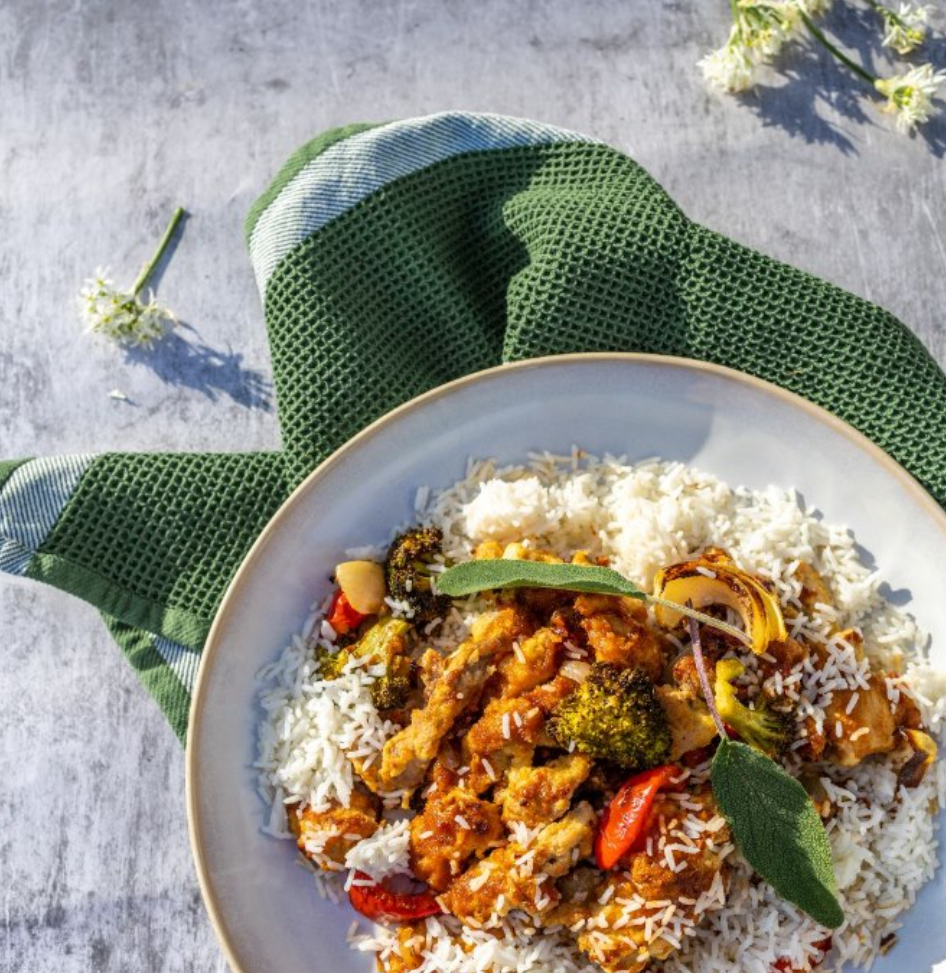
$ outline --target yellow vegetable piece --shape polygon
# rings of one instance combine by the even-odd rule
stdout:
[[[358,612],[365,615],[376,614],[382,610],[386,593],[385,579],[382,566],[374,562],[361,560],[344,562],[337,565],[335,570],[336,580],[351,606]]]
[[[697,610],[714,605],[726,606],[739,614],[751,642],[752,651],[756,654],[763,654],[770,642],[786,639],[787,634],[780,606],[777,600],[759,580],[739,568],[723,553],[712,553],[662,569],[655,578],[654,598],[685,605],[689,602]],[[684,616],[667,605],[656,604],[655,616],[659,624],[672,628],[679,624]]]
[[[918,730],[907,729],[906,734],[909,739],[911,744],[916,752],[922,753],[927,757],[929,762],[935,760],[938,754],[938,748],[936,742],[925,732]]]

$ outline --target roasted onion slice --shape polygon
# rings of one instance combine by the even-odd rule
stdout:
[[[778,599],[755,577],[742,570],[725,554],[714,552],[666,567],[656,574],[654,587],[655,615],[658,623],[671,629],[682,622],[684,616],[671,606],[660,602],[689,603],[697,610],[711,606],[723,606],[731,609],[739,615],[750,638],[752,651],[756,654],[763,654],[770,642],[782,640],[788,637]]]

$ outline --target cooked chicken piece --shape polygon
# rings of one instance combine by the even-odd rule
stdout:
[[[656,688],[656,693],[664,709],[671,732],[671,751],[669,757],[670,761],[675,761],[685,754],[709,745],[718,734],[712,717],[700,694],[694,693],[688,688],[675,688],[668,685],[661,685]]]
[[[504,546],[499,542],[494,540],[486,540],[477,545],[473,552],[473,559],[478,560],[501,559],[503,555]]]
[[[531,763],[531,756],[535,745],[551,746],[556,744],[545,732],[545,720],[554,707],[573,691],[577,684],[569,678],[560,675],[519,697],[495,699],[486,706],[480,719],[469,728],[462,741],[463,763],[471,769],[465,785],[476,793],[481,793],[502,780],[510,768]]]
[[[514,844],[507,844],[473,866],[452,884],[449,890],[438,899],[445,910],[470,926],[494,925],[510,911],[518,910],[534,916],[558,902],[553,879],[532,869],[518,867],[518,858],[526,853],[524,849]]]
[[[398,926],[396,936],[396,942],[382,965],[379,955],[377,967],[381,973],[410,973],[422,965],[424,958],[423,954],[426,944],[425,926],[423,922],[405,923]]]
[[[574,608],[574,604],[561,607],[552,612],[549,619],[549,627],[561,638],[563,642],[567,641],[575,648],[591,654],[587,644],[587,637],[582,624],[583,619]]]
[[[530,693],[517,697],[506,697],[495,699],[486,706],[481,717],[470,728],[463,740],[464,753],[492,754],[502,750],[510,744],[525,744],[535,746],[544,726],[545,716],[543,710],[532,702]]]
[[[540,741],[546,717],[558,703],[573,691],[577,684],[573,680],[557,675],[554,679],[518,697],[495,699],[486,706],[480,719],[471,726],[463,741],[463,754],[492,754],[502,749],[510,743],[523,743],[533,746]]]
[[[901,688],[899,699],[895,708],[895,717],[898,726],[908,730],[919,730],[922,726],[922,715],[916,701]]]
[[[502,554],[503,559],[510,560],[522,560],[547,563],[563,563],[563,559],[552,552],[544,549],[528,547],[521,543],[516,542],[507,545]]]
[[[421,783],[444,735],[449,731],[457,717],[476,697],[498,660],[509,651],[514,640],[526,637],[530,634],[528,619],[523,612],[512,608],[505,608],[485,618],[483,622],[476,625],[470,639],[462,644],[447,658],[442,672],[431,688],[429,699],[423,707],[413,711],[409,725],[386,742],[382,755],[381,778],[387,788],[411,790]]]
[[[420,680],[423,690],[424,701],[427,702],[433,689],[443,672],[445,661],[445,657],[433,649],[427,649],[421,656],[417,663]]]
[[[589,866],[579,866],[569,872],[557,882],[557,890],[560,897],[559,904],[541,917],[544,927],[559,925],[570,927],[580,920],[586,919],[594,903],[607,880],[606,874],[596,868]]]
[[[765,654],[759,661],[760,668],[764,680],[778,671],[784,676],[788,676],[793,668],[809,657],[810,651],[807,646],[791,637],[782,640],[769,642]],[[771,662],[766,656],[772,657],[775,661]]]
[[[672,669],[673,678],[680,688],[695,697],[702,698],[702,687],[694,659],[691,653],[679,657],[674,663]],[[704,647],[704,655],[710,685],[714,684],[716,659],[715,655],[711,658],[706,652]]]
[[[527,744],[511,744],[499,752],[488,755],[465,752],[465,766],[469,768],[462,780],[463,788],[475,795],[482,795],[503,780],[505,774],[511,767],[530,764],[534,748]]]
[[[591,805],[583,801],[574,807],[564,818],[545,827],[538,835],[531,846],[535,851],[534,865],[538,869],[555,878],[563,876],[580,860],[590,855],[597,822],[596,814]]]
[[[669,799],[660,800],[654,811],[661,824],[650,849],[630,856],[625,870],[608,872],[607,881],[590,910],[585,910],[586,922],[578,937],[579,947],[608,973],[619,971],[639,973],[656,961],[666,959],[675,949],[675,945],[661,935],[665,928],[671,935],[680,934],[673,917],[696,920],[696,903],[718,882],[725,882],[728,867],[720,855],[720,849],[728,839],[728,833],[707,794],[702,811],[688,813],[705,822],[713,821],[712,830],[700,832],[684,829],[679,820],[679,806]],[[665,859],[664,846],[670,846],[675,866],[686,865],[676,872]]]
[[[658,635],[648,627],[646,609],[640,600],[629,598],[590,594],[575,597],[574,607],[582,619],[581,624],[586,633],[589,645],[594,649],[595,661],[608,663],[624,668],[640,667],[654,682],[659,681],[663,673],[665,661],[662,645]]]
[[[672,677],[677,684],[692,695],[702,699],[703,693],[695,661],[692,654],[688,652],[678,657],[674,662],[672,668]],[[716,663],[729,648],[729,643],[719,637],[720,633],[702,625],[700,633],[706,669],[710,685],[714,685]]]
[[[507,777],[508,784],[501,793],[502,817],[506,826],[519,822],[531,828],[547,822],[555,821],[568,811],[574,791],[588,778],[593,761],[582,753],[565,754],[541,767],[522,766],[511,769]]]
[[[520,910],[537,918],[558,904],[560,896],[554,881],[568,872],[577,862],[591,854],[596,819],[595,813],[589,804],[582,802],[563,818],[543,829],[527,849],[513,842],[498,849],[466,871],[439,900],[445,909],[465,922],[475,925],[488,924],[494,915],[498,920],[513,910]]]
[[[519,643],[512,653],[503,658],[498,667],[500,681],[499,694],[506,696],[518,696],[553,678],[561,661],[563,648],[561,637],[549,628],[541,628],[535,634]]]
[[[545,716],[549,715],[558,704],[574,691],[578,684],[573,680],[560,674],[553,679],[533,689],[523,697],[529,700],[531,704],[539,708]]]
[[[810,615],[817,610],[815,606],[820,604],[834,607],[834,600],[825,581],[819,572],[811,565],[805,562],[800,562],[795,571],[795,576],[802,585],[800,600],[806,613]]]
[[[425,801],[433,799],[438,795],[443,795],[461,783],[461,776],[458,772],[461,764],[460,758],[457,752],[454,739],[450,737],[443,741],[436,757],[429,769],[427,777],[428,785],[423,791],[421,796]],[[462,784],[467,784],[465,779]]]
[[[377,802],[370,794],[356,788],[352,793],[349,807],[338,806],[324,811],[316,811],[302,803],[287,808],[288,824],[303,854],[322,869],[328,871],[338,871],[343,867],[347,851],[361,840],[372,835],[379,827]]]
[[[815,720],[809,716],[803,720],[802,728],[799,733],[799,739],[805,739],[805,744],[797,751],[800,758],[807,763],[814,763],[822,760],[828,742],[826,734],[827,724],[820,731]]]
[[[902,726],[911,727],[919,723],[919,714],[915,704],[906,694],[901,693],[898,703],[894,705],[888,697],[885,678],[880,674],[872,674],[869,689],[835,691],[830,702],[825,708],[826,759],[845,767],[854,766],[871,755],[892,752],[898,745],[896,730]],[[836,735],[838,724],[841,728],[841,736]],[[850,704],[856,693],[856,700]]]
[[[481,856],[488,850],[502,843],[504,832],[498,806],[480,799],[465,789],[455,788],[442,795],[435,794],[428,800],[422,813],[415,817],[410,823],[410,858],[413,874],[441,893],[461,871],[471,856]]]
[[[837,632],[835,636],[837,640],[846,642],[852,647],[855,657],[859,660],[864,658],[864,651],[863,646],[864,640],[863,635],[858,629],[852,628],[848,628]]]

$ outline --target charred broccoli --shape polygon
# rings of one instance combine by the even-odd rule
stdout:
[[[415,527],[395,538],[390,547],[385,561],[385,574],[388,590],[393,598],[407,604],[413,612],[413,618],[416,622],[425,623],[443,615],[450,607],[450,597],[436,594],[433,588],[431,566],[442,550],[443,531],[435,527]]]
[[[576,749],[592,757],[612,760],[624,767],[645,770],[667,762],[671,746],[671,733],[664,710],[656,694],[654,684],[642,671],[621,669],[610,664],[594,663],[587,679],[554,709],[547,724],[550,735],[562,746],[570,747],[573,741]]]
[[[773,758],[780,756],[792,741],[794,734],[794,719],[791,713],[784,713],[773,709],[763,700],[753,709],[748,708],[738,698],[733,681],[744,673],[745,668],[736,658],[717,661],[714,691],[715,704],[724,722],[730,726],[743,742]]]
[[[410,627],[406,621],[388,616],[384,616],[368,629],[356,643],[335,653],[320,647],[316,654],[322,678],[332,680],[339,677],[350,658],[369,658],[372,664],[384,664],[385,675],[375,680],[371,687],[372,701],[378,710],[386,710],[398,708],[404,705],[411,690],[411,661],[407,654],[407,635]]]
[[[337,678],[342,674],[345,664],[350,657],[345,649],[333,652],[323,645],[318,645],[315,651],[316,659],[319,666],[319,674],[322,679],[330,681]]]

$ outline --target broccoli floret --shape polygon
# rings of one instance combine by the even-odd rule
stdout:
[[[372,625],[356,643],[335,653],[321,647],[317,649],[316,654],[322,678],[330,681],[341,675],[345,665],[351,658],[370,658],[371,664],[385,664],[386,674],[375,680],[371,687],[372,701],[377,709],[386,710],[398,708],[404,705],[411,690],[411,661],[407,654],[407,638],[410,627],[406,621],[385,615]]]
[[[373,683],[371,689],[372,699],[377,709],[382,710],[398,708],[404,705],[410,692],[411,663],[407,653],[409,624],[402,619],[384,616],[368,629],[359,641],[349,649],[357,658],[370,657],[373,664],[384,662],[386,669],[385,675]]]
[[[410,659],[406,657],[398,657],[389,664],[386,675],[375,681],[371,687],[372,702],[379,711],[398,709],[406,704],[412,688],[411,681],[412,665]]]
[[[322,645],[317,645],[315,652],[316,660],[319,666],[319,674],[322,679],[330,681],[336,679],[341,675],[345,664],[349,657],[345,649],[334,652]]]
[[[413,620],[420,623],[426,623],[445,614],[451,605],[449,597],[434,593],[430,567],[442,550],[443,535],[441,529],[434,527],[416,527],[398,536],[391,544],[385,561],[385,575],[389,593],[394,599],[406,603],[413,612]]]
[[[664,710],[657,696],[653,682],[640,670],[625,670],[609,664],[594,663],[587,679],[555,708],[547,724],[548,731],[560,745],[568,747],[573,743],[579,751],[593,757],[611,760],[627,768],[643,770],[667,763],[671,747],[671,733]]]
[[[737,659],[725,659],[717,662],[714,690],[715,703],[721,717],[746,744],[774,758],[781,756],[793,739],[795,722],[792,713],[774,710],[764,700],[757,703],[754,709],[750,709],[739,700],[732,682],[744,673],[745,667]]]

